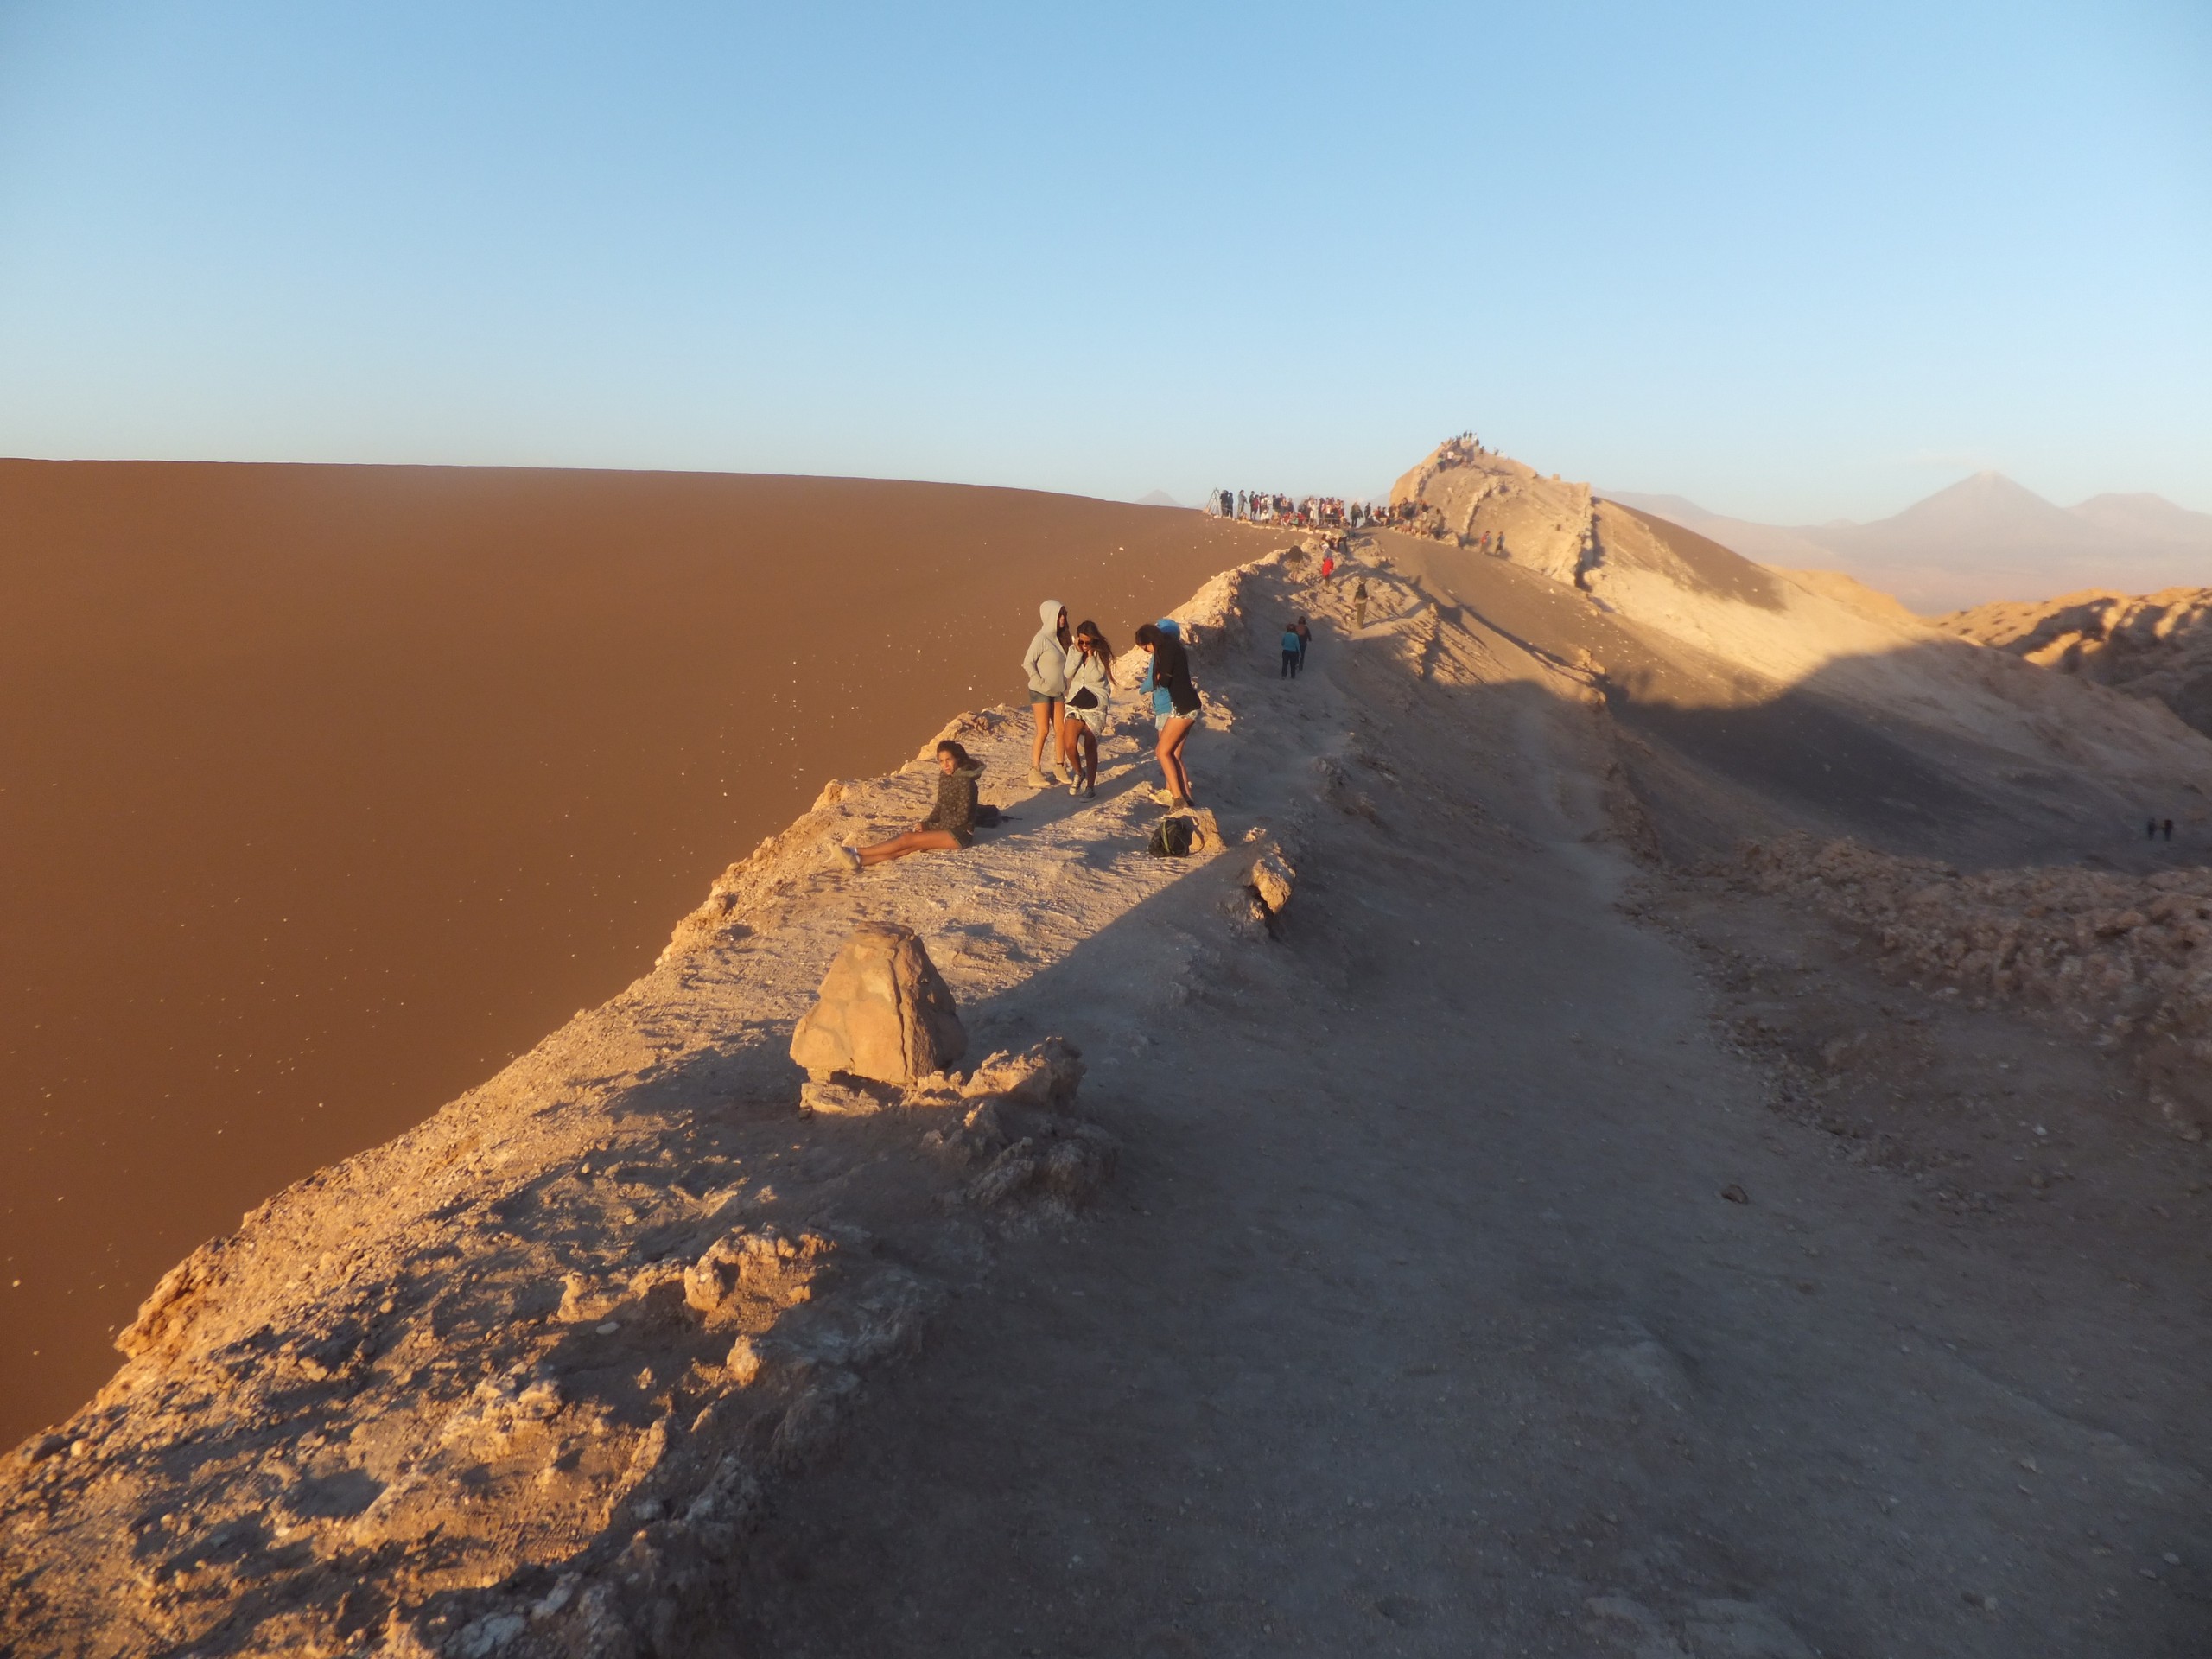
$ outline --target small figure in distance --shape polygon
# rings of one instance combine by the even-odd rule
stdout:
[[[1062,724],[1071,778],[1069,794],[1095,798],[1099,742],[1106,728],[1110,696],[1113,652],[1096,623],[1087,620],[1077,626],[1065,667],[1066,697]]]
[[[1364,628],[1368,601],[1368,590],[1363,577],[1356,585],[1354,594],[1356,628]]]
[[[1202,702],[1190,671],[1187,652],[1175,624],[1169,620],[1163,624],[1145,624],[1136,632],[1136,644],[1152,658],[1147,674],[1154,693],[1158,741],[1154,749],[1170,798],[1170,810],[1188,810],[1192,804],[1192,787],[1181,751],[1202,715]]]
[[[2170,843],[2172,840],[2174,834],[2174,822],[2170,818],[2163,820],[2162,825],[2164,839]]]
[[[957,741],[944,740],[935,746],[940,772],[936,802],[930,815],[916,829],[865,847],[841,846],[836,852],[848,868],[855,871],[922,850],[958,850],[972,846],[977,802],[976,779],[983,770]]]
[[[1281,663],[1279,678],[1294,677],[1300,665],[1300,642],[1294,624],[1287,622],[1281,639]]]
[[[1293,674],[1302,670],[1306,653],[1311,643],[1312,634],[1307,617],[1301,613],[1296,619],[1292,628],[1298,639],[1298,660]]]
[[[2146,821],[2146,840],[2153,840],[2157,839],[2158,830],[2158,820],[2152,818]]]
[[[1320,575],[1325,581],[1332,575],[1335,566],[1334,551],[1332,548],[1325,548],[1324,554],[1320,568]]]
[[[1049,781],[1041,769],[1048,740],[1055,744],[1056,771],[1063,771],[1058,751],[1061,709],[1065,694],[1065,671],[1066,653],[1071,644],[1067,611],[1058,601],[1048,600],[1039,604],[1040,628],[1033,638],[1023,659],[1036,725],[1028,782],[1032,788],[1041,788]]]

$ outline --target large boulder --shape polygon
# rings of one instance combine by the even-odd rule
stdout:
[[[857,927],[831,964],[814,1005],[795,1028],[790,1052],[794,1061],[818,1077],[838,1072],[887,1083],[905,1084],[950,1067],[964,1054],[968,1039],[950,992],[912,931],[891,924],[872,923]]]

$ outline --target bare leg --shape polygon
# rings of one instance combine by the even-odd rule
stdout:
[[[882,862],[922,850],[955,850],[960,846],[958,841],[950,831],[936,829],[917,829],[856,850],[863,866]]]
[[[1040,772],[1048,740],[1054,744],[1056,757],[1058,753],[1059,728],[1062,723],[1060,702],[1057,700],[1033,701],[1032,705],[1036,724],[1033,745],[1032,773]]]
[[[1067,722],[1074,728],[1075,742],[1079,753],[1081,771],[1080,781],[1088,788],[1095,788],[1097,766],[1097,737],[1086,721]]]
[[[1192,798],[1189,775],[1181,758],[1181,752],[1193,723],[1192,718],[1173,719],[1160,732],[1155,751],[1171,795],[1188,801]]]

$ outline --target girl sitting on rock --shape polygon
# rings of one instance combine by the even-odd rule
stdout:
[[[940,772],[936,803],[930,815],[915,829],[866,847],[842,846],[836,851],[847,868],[854,871],[922,850],[952,850],[968,848],[973,842],[977,804],[977,779],[983,769],[957,741],[944,740],[935,747]]]

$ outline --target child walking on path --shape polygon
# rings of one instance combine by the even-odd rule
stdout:
[[[1306,615],[1300,614],[1293,625],[1293,632],[1297,640],[1297,663],[1294,671],[1294,675],[1302,668],[1312,638],[1310,626]]]
[[[1065,771],[1058,763],[1060,715],[1065,694],[1065,673],[1066,655],[1071,643],[1067,612],[1058,601],[1046,600],[1039,607],[1041,626],[1031,641],[1023,660],[1036,726],[1028,782],[1032,787],[1042,787],[1049,781],[1041,769],[1048,740],[1054,744],[1056,771]]]
[[[1155,751],[1170,797],[1170,810],[1187,810],[1192,806],[1192,785],[1182,757],[1183,747],[1202,714],[1202,703],[1191,674],[1187,654],[1176,625],[1170,620],[1140,626],[1135,643],[1152,658],[1147,677],[1153,688],[1158,736]],[[1160,712],[1162,698],[1166,700],[1166,712]]]
[[[1077,627],[1065,662],[1066,699],[1062,719],[1063,753],[1071,778],[1069,793],[1095,798],[1099,742],[1106,729],[1110,697],[1112,652],[1095,622],[1086,620]]]
[[[1281,640],[1281,665],[1279,677],[1294,677],[1300,665],[1301,643],[1294,624],[1287,624]]]
[[[919,851],[964,849],[972,844],[977,803],[976,780],[983,769],[957,741],[946,740],[938,743],[936,752],[940,771],[936,802],[930,815],[913,830],[865,847],[842,846],[838,856],[853,871]]]

